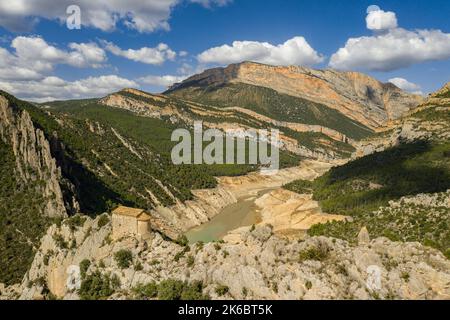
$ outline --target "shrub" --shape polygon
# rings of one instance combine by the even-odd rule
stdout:
[[[158,293],[158,287],[155,282],[151,282],[145,285],[141,284],[139,284],[134,288],[132,290],[135,295],[136,299],[151,299],[156,297]]]
[[[410,276],[408,272],[402,272],[401,274],[401,278],[406,282],[408,282],[410,278]]]
[[[184,287],[181,296],[181,300],[209,300],[209,296],[203,294],[203,283],[200,281],[195,281],[189,284],[185,282]]]
[[[225,285],[218,285],[215,289],[216,294],[221,297],[222,296],[223,296],[229,292],[229,287]]]
[[[179,300],[181,299],[181,295],[183,291],[184,283],[179,280],[169,279],[161,282],[158,286],[158,293],[157,295],[159,300]]]
[[[87,218],[80,215],[76,215],[64,221],[65,224],[69,226],[69,229],[73,232],[78,228],[83,226]]]
[[[193,256],[191,255],[190,254],[187,258],[187,265],[188,267],[192,267],[195,263],[195,260]]]
[[[310,260],[323,261],[327,259],[329,255],[329,250],[326,246],[321,244],[321,245],[304,250],[299,253],[299,261],[302,262],[308,260]]]
[[[140,271],[143,270],[143,267],[140,261],[137,261],[134,266],[134,270],[136,271]]]
[[[311,281],[306,281],[305,286],[309,291],[312,287],[312,285]]]
[[[43,262],[45,266],[48,266],[50,257],[54,254],[53,250],[49,250],[45,255],[43,259]]]
[[[62,249],[66,249],[68,248],[68,244],[67,243],[64,239],[64,237],[60,234],[55,234],[53,237],[53,239],[56,243],[57,246]]]
[[[191,283],[185,282],[179,280],[169,279],[167,280],[161,281],[157,287],[157,296],[159,300],[208,300],[209,296],[203,294],[203,283],[200,281],[195,281]]]
[[[176,241],[176,243],[180,245],[181,246],[187,246],[189,242],[186,236],[184,235],[180,236]]]
[[[97,271],[97,272],[86,276],[86,277],[82,282],[80,288],[78,292],[79,295],[82,300],[96,300],[103,299],[108,297],[114,293],[114,288],[108,275],[104,275]]]
[[[106,225],[110,222],[110,218],[109,217],[107,214],[102,214],[97,223],[97,227],[100,228],[101,228]]]
[[[119,268],[124,269],[129,268],[132,262],[133,258],[131,251],[123,249],[115,253],[114,258]]]
[[[81,261],[79,265],[80,269],[80,274],[82,279],[84,279],[89,268],[91,264],[91,261],[88,259],[83,259],[85,260]]]

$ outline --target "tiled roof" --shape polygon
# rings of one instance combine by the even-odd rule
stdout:
[[[112,211],[112,214],[127,216],[138,218],[141,214],[143,214],[145,210],[143,209],[133,208],[122,206],[120,206],[118,207]]]
[[[151,216],[147,214],[144,212],[140,215],[139,215],[137,220],[140,221],[145,221],[143,222],[149,221],[151,220]]]

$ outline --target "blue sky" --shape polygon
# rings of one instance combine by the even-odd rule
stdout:
[[[24,98],[40,101],[50,99],[77,98],[102,95],[125,86],[133,86],[153,92],[160,92],[169,84],[206,68],[247,60],[283,65],[298,64],[318,68],[332,67],[336,69],[362,71],[384,82],[391,80],[399,86],[412,92],[428,93],[437,89],[450,80],[450,0],[424,1],[420,0],[402,1],[313,0],[308,1],[292,0],[174,0],[124,1],[116,0],[82,1],[18,0],[14,1],[0,0],[0,88]],[[69,30],[66,25],[66,7],[72,3],[81,7],[81,30]]]

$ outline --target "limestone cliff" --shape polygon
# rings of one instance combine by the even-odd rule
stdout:
[[[395,121],[391,121],[384,127],[378,129],[376,135],[367,139],[362,140],[356,144],[357,150],[352,157],[360,157],[384,150],[391,147],[396,146],[403,142],[412,142],[418,140],[425,140],[445,142],[450,139],[450,82],[436,92],[430,95],[421,105],[407,113],[401,118]]]
[[[28,112],[15,109],[4,96],[0,96],[0,137],[4,143],[11,145],[16,162],[16,168],[14,174],[18,177],[25,183],[32,181],[41,181],[40,188],[38,192],[45,200],[45,205],[42,214],[51,217],[67,217],[67,212],[64,201],[63,194],[60,184],[61,178],[61,171],[52,155],[49,141],[45,137],[44,132],[35,126]]]
[[[167,93],[174,95],[186,88],[197,87],[219,86],[229,83],[241,83],[270,88],[282,93],[316,102],[337,110],[346,116],[373,129],[385,124],[390,120],[396,119],[422,102],[423,99],[419,96],[406,93],[392,84],[381,83],[375,79],[363,74],[355,72],[341,72],[333,70],[318,70],[296,66],[285,67],[265,65],[251,62],[238,63],[227,67],[207,70],[201,74],[195,75],[182,82],[171,87]]]

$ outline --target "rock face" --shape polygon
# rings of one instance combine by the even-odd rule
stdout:
[[[293,66],[287,67],[270,66],[251,62],[237,63],[224,68],[211,69],[190,78],[174,86],[167,92],[175,95],[178,89],[189,87],[204,87],[229,83],[241,83],[270,88],[282,93],[320,103],[339,111],[348,117],[365,125],[370,128],[376,128],[385,124],[389,121],[398,118],[421,103],[423,99],[419,96],[406,93],[392,84],[384,84],[364,74],[353,72],[341,72],[333,70],[316,70],[304,67]]]
[[[64,201],[63,194],[60,184],[61,178],[61,172],[52,156],[49,142],[45,136],[43,131],[35,127],[28,112],[14,109],[5,97],[0,96],[0,138],[6,143],[11,145],[16,161],[16,170],[15,174],[26,183],[30,181],[43,181],[40,192],[46,201],[45,207],[42,213],[50,217],[66,217],[67,213]]]
[[[146,243],[129,237],[115,241],[110,240],[111,224],[99,226],[99,217],[94,220],[88,218],[84,224],[72,232],[68,226],[63,223],[62,227],[52,226],[44,237],[35,259],[20,288],[15,288],[21,299],[38,299],[44,296],[43,288],[47,287],[56,296],[66,299],[78,299],[77,290],[69,288],[71,275],[69,271],[86,259],[90,261],[86,274],[98,272],[117,276],[121,285],[109,299],[133,298],[132,288],[153,281],[157,283],[165,279],[177,279],[190,281],[199,280],[204,284],[204,291],[214,299],[414,299],[450,299],[450,262],[439,252],[416,243],[396,243],[383,238],[374,239],[368,243],[352,246],[345,241],[321,237],[309,238],[302,242],[283,240],[274,235],[271,227],[259,226],[253,229],[245,228],[239,232],[239,239],[235,242],[214,243],[184,248],[174,243],[163,240],[159,234],[154,234]],[[121,269],[113,257],[116,252],[123,249],[131,251],[133,261],[129,268]],[[71,249],[63,248],[56,242],[58,238],[75,244]],[[228,287],[228,293],[219,297],[215,290],[219,285]],[[134,268],[138,263],[143,268]],[[5,291],[13,296],[10,289]]]
[[[357,158],[377,152],[379,152],[406,142],[411,142],[419,140],[448,141],[450,138],[450,124],[448,120],[450,112],[450,81],[443,88],[429,96],[423,103],[413,110],[412,110],[396,121],[391,121],[387,126],[378,129],[378,133],[374,136],[360,141],[356,144],[357,151],[353,154],[353,158]]]
[[[312,200],[312,195],[308,194],[301,195],[284,189],[278,189],[267,194],[256,200],[256,203],[261,210],[261,224],[268,224],[272,226],[274,233],[291,237],[298,237],[305,233],[312,225],[334,221],[342,221],[347,220],[345,216],[327,214],[323,213],[317,201]]]
[[[363,227],[358,234],[358,244],[363,245],[368,245],[370,242],[370,237],[369,233],[367,229],[367,227]]]

